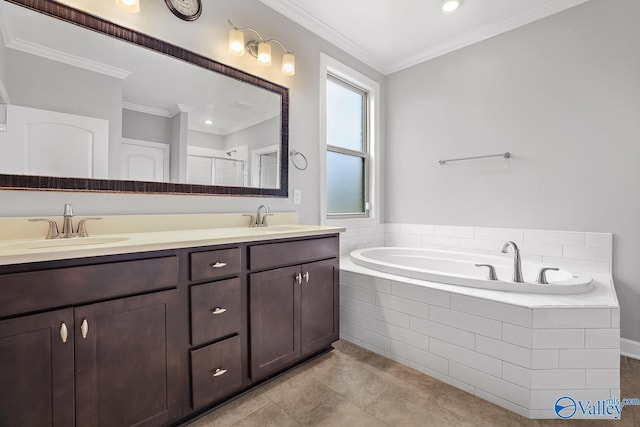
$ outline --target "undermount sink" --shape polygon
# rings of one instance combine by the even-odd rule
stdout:
[[[59,248],[77,246],[85,246],[100,245],[121,242],[129,240],[128,238],[120,237],[88,237],[86,238],[76,237],[74,238],[62,238],[46,240],[40,240],[17,243],[10,246],[11,248],[18,249],[36,249]]]

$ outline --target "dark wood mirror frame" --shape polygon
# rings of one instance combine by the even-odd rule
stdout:
[[[273,92],[281,96],[281,125],[280,188],[274,189],[157,182],[40,176],[0,174],[0,189],[64,191],[83,191],[92,192],[203,195],[288,197],[288,151],[289,89],[260,78],[172,44],[121,26],[87,13],[50,0],[4,0],[70,23],[85,28],[122,40],[230,77]]]

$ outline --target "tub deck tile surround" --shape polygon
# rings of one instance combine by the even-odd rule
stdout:
[[[530,247],[541,262],[588,273],[594,277],[595,288],[587,294],[569,295],[538,295],[467,288],[403,278],[362,268],[344,256],[341,261],[341,286],[348,292],[342,303],[341,336],[367,349],[390,358],[528,418],[557,418],[553,408],[556,400],[564,395],[591,401],[620,396],[620,352],[619,309],[610,274],[611,266],[612,235],[603,233],[590,233],[432,226],[404,224],[386,224],[385,245],[435,248],[464,251],[466,246],[480,253],[497,254],[505,240],[513,240],[520,244],[524,256]],[[355,318],[360,326],[352,324]]]

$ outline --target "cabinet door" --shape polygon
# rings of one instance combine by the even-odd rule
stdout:
[[[301,288],[301,338],[302,356],[325,348],[338,339],[339,335],[339,266],[337,258],[318,262],[302,265],[303,282]]]
[[[76,356],[76,426],[154,426],[163,425],[180,416],[178,375],[179,371],[176,308],[177,290],[171,290],[138,296],[78,307],[75,311]]]
[[[250,274],[250,308],[251,376],[253,381],[263,378],[272,372],[296,360],[300,355],[300,285],[296,278],[300,273],[300,267],[289,267],[258,273]]]
[[[74,425],[73,402],[73,317],[71,309],[64,309],[0,322],[0,425],[4,427],[43,426],[61,427]],[[67,332],[65,343],[65,328]]]

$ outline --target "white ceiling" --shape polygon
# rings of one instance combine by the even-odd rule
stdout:
[[[589,0],[466,0],[458,10],[449,14],[442,13],[439,0],[260,0],[265,4],[349,53],[383,74],[389,74],[538,20],[585,2]]]

